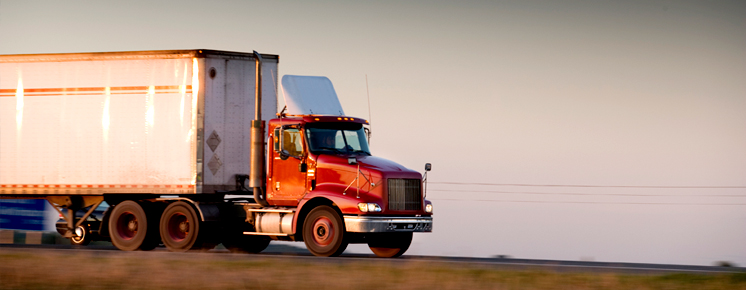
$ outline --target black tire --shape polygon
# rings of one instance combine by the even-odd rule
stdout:
[[[404,233],[396,233],[380,234],[372,237],[368,244],[370,248],[376,256],[386,258],[398,257],[406,252],[411,244],[413,234],[409,231]]]
[[[200,232],[200,220],[194,208],[189,204],[182,201],[178,201],[167,206],[160,218],[160,233],[162,242],[170,251],[177,252],[182,252],[194,249],[199,250],[202,245],[199,238]]]
[[[245,235],[235,235],[228,237],[223,241],[223,245],[232,253],[259,253],[268,247],[271,240],[270,238],[265,236]]]
[[[154,242],[152,237],[153,233],[148,231],[151,227],[154,232],[157,232],[157,228],[152,228],[152,225],[148,223],[148,218],[146,213],[142,206],[136,202],[128,200],[115,205],[113,209],[108,223],[110,236],[112,243],[118,248],[125,251],[144,250],[150,250],[154,243],[157,245],[157,240]]]
[[[92,238],[90,233],[89,232],[89,226],[84,223],[77,227],[73,231],[73,235],[70,239],[72,245],[79,246],[83,246],[87,245],[91,242]]]
[[[304,241],[309,251],[316,256],[339,256],[346,248],[348,243],[345,237],[345,228],[342,219],[338,213],[331,207],[322,205],[311,210],[305,219],[302,233]]]

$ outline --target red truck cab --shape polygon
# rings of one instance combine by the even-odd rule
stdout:
[[[419,172],[408,169],[394,162],[372,155],[368,146],[366,120],[346,116],[288,115],[270,120],[267,127],[268,143],[266,185],[266,201],[270,206],[296,208],[291,230],[304,240],[309,250],[315,255],[326,256],[339,255],[349,243],[367,243],[377,256],[392,257],[402,255],[410,245],[413,232],[432,232],[432,205],[424,198],[423,177]]]

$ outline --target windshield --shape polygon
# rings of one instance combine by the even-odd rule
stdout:
[[[365,154],[370,155],[365,132],[361,124],[356,124],[355,128],[330,128],[330,126],[311,127],[305,129],[306,136],[310,146],[309,147],[310,151],[318,154],[323,153],[361,154]]]

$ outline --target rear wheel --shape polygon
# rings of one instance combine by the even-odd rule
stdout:
[[[154,248],[154,245],[157,245],[157,239],[152,236],[157,234],[157,228],[153,227],[149,229],[148,218],[145,211],[141,205],[133,201],[124,201],[114,206],[109,221],[109,230],[112,243],[121,250],[130,251],[139,250],[149,250]],[[154,231],[149,233],[150,230]]]
[[[200,222],[197,214],[191,205],[181,201],[177,201],[167,206],[162,215],[160,221],[160,233],[162,242],[170,251],[179,252],[187,251],[193,249],[201,249],[201,243],[199,243]]]
[[[373,237],[368,243],[369,247],[376,256],[385,258],[398,257],[405,253],[411,244],[413,234],[410,232],[406,233],[397,233],[381,234]]]
[[[304,222],[303,229],[303,238],[308,249],[311,253],[317,256],[338,256],[345,250],[348,244],[345,238],[345,231],[343,221],[337,212],[332,208],[328,206],[319,206],[310,211]]]
[[[74,235],[70,238],[70,240],[72,245],[80,246],[84,246],[89,244],[91,241],[91,237],[89,233],[89,229],[87,225],[85,224],[81,224],[81,225],[75,228],[72,234]]]

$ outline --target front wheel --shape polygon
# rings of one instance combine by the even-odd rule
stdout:
[[[339,214],[332,208],[328,206],[319,206],[310,211],[304,222],[302,234],[305,243],[309,251],[316,256],[339,256],[346,248],[348,243],[345,237],[345,233],[344,224]]]
[[[411,244],[413,234],[409,231],[404,233],[397,233],[381,234],[373,237],[368,243],[369,247],[376,256],[385,258],[398,257],[406,252]]]

